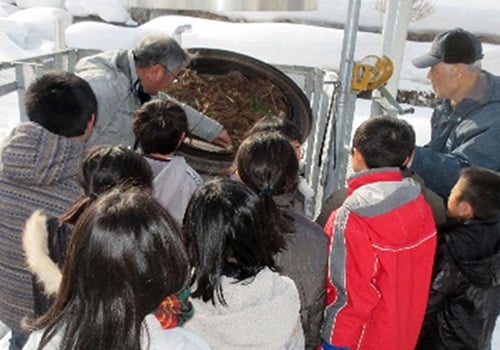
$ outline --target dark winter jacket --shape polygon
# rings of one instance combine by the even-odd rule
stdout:
[[[26,219],[37,209],[42,209],[50,216],[58,216],[79,196],[79,188],[76,178],[81,160],[86,149],[84,143],[57,135],[50,132],[33,122],[25,122],[16,127],[7,139],[1,152],[0,183],[0,320],[12,329],[22,333],[20,321],[26,316],[33,317],[33,302],[31,273],[25,267],[22,243],[22,233]]]
[[[500,218],[499,220],[481,221],[475,220],[450,222],[439,229],[439,243],[434,270],[434,276],[424,323],[420,337],[418,349],[483,350],[489,349],[489,345],[495,325],[495,321],[500,312]]]
[[[291,278],[296,284],[301,302],[300,314],[306,343],[306,349],[314,349],[316,345],[320,344],[320,329],[323,319],[323,312],[325,305],[326,292],[325,286],[327,267],[328,239],[321,227],[305,217],[295,212],[292,207],[293,195],[273,196],[275,202],[280,209],[285,211],[293,220],[295,232],[286,235],[286,249],[276,257],[277,264],[282,274]]]
[[[411,167],[424,179],[426,186],[442,197],[446,199],[458,178],[460,169],[469,165],[481,166],[498,171],[500,166],[500,78],[484,71],[471,94],[459,103],[453,109],[448,99],[441,101],[434,111],[431,120],[431,141],[424,147],[416,147]]]

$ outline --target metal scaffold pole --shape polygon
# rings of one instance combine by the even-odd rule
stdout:
[[[392,76],[388,81],[385,87],[389,95],[396,98],[397,94],[401,68],[406,39],[412,10],[412,1],[388,0],[385,12],[382,30],[382,42],[381,48],[382,54],[386,55],[392,60],[394,67]],[[394,103],[385,103],[384,99],[389,100],[378,91],[374,91],[371,112],[371,116],[375,115],[386,114],[396,116],[396,114],[403,112],[394,108]]]
[[[328,163],[325,189],[322,197],[327,198],[334,190],[344,186],[346,178],[349,155],[349,146],[352,128],[356,98],[356,94],[352,92],[351,86],[352,72],[354,64],[354,56],[358,31],[361,0],[353,0],[349,2],[347,14],[347,18],[344,30],[343,46],[341,56],[339,77],[341,82],[341,89],[338,100],[337,107],[337,113],[335,113],[334,127],[332,128],[330,140],[330,146],[328,154]]]

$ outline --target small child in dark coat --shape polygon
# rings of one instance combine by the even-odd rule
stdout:
[[[489,349],[496,320],[500,312],[500,173],[480,167],[469,167],[463,169],[457,182],[453,188],[448,201],[448,215],[451,220],[438,228],[439,239],[428,306],[417,349],[456,349],[484,350]]]

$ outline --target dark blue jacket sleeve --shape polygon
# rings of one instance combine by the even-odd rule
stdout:
[[[446,199],[457,180],[461,169],[469,164],[467,160],[459,155],[452,153],[446,154],[438,152],[429,147],[425,147],[415,146],[415,154],[412,162],[411,167],[424,181],[426,186],[443,198]]]

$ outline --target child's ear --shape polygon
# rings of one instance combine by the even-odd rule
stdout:
[[[402,165],[402,167],[410,167],[414,156],[414,151],[412,151],[409,156],[405,159]]]
[[[186,136],[186,132],[183,132],[179,140],[177,147],[177,149],[180,147],[184,140]]]
[[[238,182],[243,183],[243,182],[239,174],[238,170],[237,169],[234,173],[235,178]]]
[[[461,218],[469,219],[474,217],[473,209],[469,202],[463,201],[462,201],[458,204],[458,208],[459,212]]]
[[[353,147],[352,150],[352,168],[354,172],[357,172],[368,169],[363,156],[358,150],[357,148]]]
[[[89,135],[91,134],[96,122],[96,117],[95,113],[93,114],[92,114],[91,118],[87,124],[86,128],[84,133]]]

